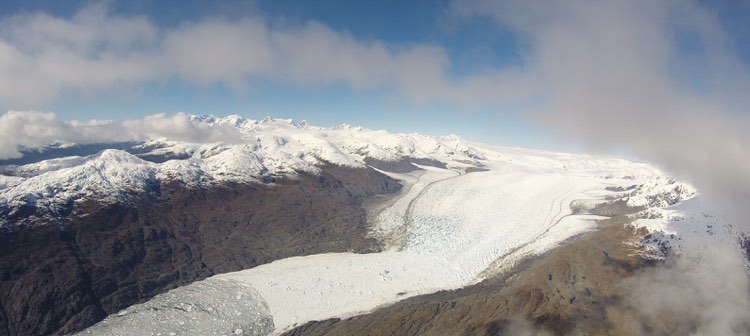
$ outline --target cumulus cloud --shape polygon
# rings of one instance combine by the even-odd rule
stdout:
[[[106,16],[106,7],[100,5],[85,8],[68,20],[52,17],[42,13],[13,16],[0,19],[0,102],[8,108],[31,106],[54,99],[63,91],[76,91],[87,92],[93,89],[104,89],[120,83],[131,83],[146,80],[164,73],[158,59],[150,55],[159,33],[146,18],[140,17],[123,18]]]
[[[11,111],[0,116],[0,159],[17,158],[22,156],[20,150],[48,145],[56,142],[81,144],[135,141],[145,141],[150,139],[167,138],[173,140],[197,143],[240,143],[242,135],[237,129],[228,125],[203,123],[192,119],[184,113],[177,113],[173,115],[157,114],[138,119],[134,119],[118,122],[93,120],[84,122],[78,121],[64,121],[59,119],[56,114],[49,112],[27,111]]]
[[[375,40],[358,40],[346,32],[335,31],[320,23],[312,21],[301,25],[270,24],[264,17],[249,15],[235,19],[210,17],[168,28],[159,28],[148,17],[114,15],[109,13],[106,3],[85,7],[71,18],[54,17],[44,13],[20,14],[0,19],[0,103],[11,109],[36,109],[47,106],[63,94],[89,94],[125,85],[133,85],[175,79],[197,85],[224,84],[241,89],[254,80],[265,80],[285,84],[316,86],[343,84],[359,90],[384,89],[416,101],[443,100],[465,102],[486,100],[518,87],[511,74],[502,70],[466,78],[453,78],[450,74],[451,62],[443,47],[423,44],[391,45]]]
[[[164,32],[163,47],[164,56],[173,62],[171,73],[193,83],[207,85],[221,82],[238,84],[242,82],[249,75],[263,75],[266,71],[271,71],[275,56],[273,52],[266,23],[258,19],[244,19],[239,21],[231,22],[220,20],[209,20],[194,24],[185,25],[175,30]]]

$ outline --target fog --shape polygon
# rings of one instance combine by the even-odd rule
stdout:
[[[555,1],[535,2],[481,1],[455,2],[455,12],[460,16],[491,15],[502,26],[509,27],[530,41],[530,49],[521,68],[523,76],[534,82],[534,96],[542,97],[535,108],[525,111],[528,117],[546,126],[548,130],[579,141],[595,151],[625,150],[641,159],[652,162],[689,181],[731,211],[737,224],[750,228],[746,219],[750,211],[745,205],[750,201],[750,157],[747,149],[750,143],[750,118],[746,110],[750,79],[748,68],[734,52],[716,14],[710,10],[687,1]],[[690,50],[684,45],[686,37],[692,38]]]

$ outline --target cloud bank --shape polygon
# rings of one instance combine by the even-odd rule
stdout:
[[[514,31],[531,44],[528,54],[519,70],[532,84],[534,95],[542,98],[526,115],[553,131],[601,150],[624,149],[692,182],[701,190],[704,200],[713,200],[728,213],[731,223],[745,231],[750,230],[750,151],[750,116],[747,111],[750,73],[734,48],[716,13],[689,1],[611,1],[507,1],[469,0],[454,3],[453,10],[460,17],[490,16],[500,25]],[[667,333],[741,335],[750,331],[750,284],[744,260],[735,246],[708,246],[703,257],[685,256],[676,258],[671,265],[650,269],[632,279],[628,301],[634,308],[631,318],[634,334]]]
[[[94,120],[86,122],[60,120],[55,113],[32,111],[11,111],[0,116],[0,159],[6,159],[22,157],[21,149],[45,146],[55,142],[87,144],[92,143],[139,141],[162,138],[195,143],[238,143],[242,141],[240,132],[236,128],[223,124],[211,125],[194,120],[184,113],[177,113],[173,115],[157,114],[140,119],[132,119],[119,122]]]
[[[518,70],[527,81],[534,83],[528,96],[541,97],[527,115],[555,132],[577,139],[596,149],[625,149],[642,158],[658,164],[690,181],[731,207],[744,225],[750,213],[744,205],[750,202],[750,158],[747,154],[750,147],[750,116],[746,111],[749,101],[746,92],[750,92],[750,71],[737,55],[715,12],[687,1],[545,1],[539,2],[471,0],[453,3],[456,15],[466,18],[489,15],[500,25],[511,29],[530,42],[530,48],[522,66]]]
[[[348,33],[335,31],[320,23],[312,21],[299,25],[274,24],[259,16],[250,14],[238,19],[210,17],[168,28],[158,27],[146,16],[126,16],[109,14],[106,3],[85,7],[71,18],[54,17],[44,13],[20,14],[0,19],[0,104],[10,109],[38,109],[47,107],[62,95],[71,94],[88,95],[125,85],[137,85],[174,79],[199,86],[222,84],[241,89],[258,80],[305,86],[326,86],[340,84],[360,90],[385,90],[415,101],[447,100],[464,103],[496,96],[500,92],[514,92],[519,85],[508,80],[513,75],[501,71],[464,78],[453,78],[449,73],[452,64],[443,47],[429,44],[392,45],[375,40],[357,40]]]

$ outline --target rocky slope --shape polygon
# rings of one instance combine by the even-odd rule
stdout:
[[[244,269],[290,256],[343,251],[370,252],[379,249],[378,243],[367,237],[365,212],[360,203],[369,195],[395,192],[400,186],[397,182],[370,169],[359,168],[325,167],[319,175],[303,175],[275,180],[273,184],[255,184],[229,183],[207,188],[188,188],[178,183],[161,183],[148,193],[135,195],[127,201],[102,206],[93,200],[77,204],[77,213],[83,214],[35,226],[23,226],[0,232],[0,306],[0,333],[9,335],[62,334],[77,331],[121,309],[165,291],[216,274]]]

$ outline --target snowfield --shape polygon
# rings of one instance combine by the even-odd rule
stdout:
[[[415,295],[462,287],[504,270],[526,256],[541,253],[574,236],[596,227],[598,217],[587,213],[585,208],[614,198],[626,198],[630,204],[658,214],[663,208],[696,196],[694,188],[674,180],[650,165],[619,159],[487,146],[462,140],[455,136],[438,138],[414,134],[394,134],[348,126],[321,128],[288,120],[194,117],[193,122],[234,127],[243,134],[244,144],[189,144],[158,138],[141,146],[152,149],[148,154],[179,158],[158,162],[147,161],[125,151],[109,150],[87,157],[58,158],[24,166],[4,167],[0,176],[0,213],[11,213],[23,205],[43,205],[51,209],[63,209],[88,198],[106,196],[103,201],[121,201],[159,181],[177,180],[189,186],[235,181],[246,183],[262,183],[264,176],[293,176],[299,172],[316,173],[326,164],[366,168],[366,159],[385,161],[424,159],[445,164],[445,168],[417,165],[420,169],[407,173],[380,171],[405,183],[401,193],[372,211],[370,235],[383,242],[387,250],[373,254],[337,253],[288,258],[243,271],[219,275],[162,294],[143,304],[134,306],[89,328],[82,334],[140,335],[229,334],[255,335],[282,332],[307,321],[355,315]]]

